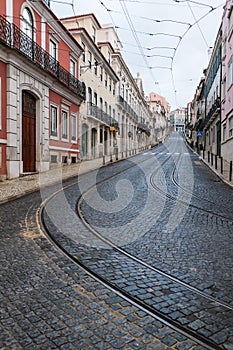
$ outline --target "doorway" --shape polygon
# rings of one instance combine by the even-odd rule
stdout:
[[[36,156],[36,99],[34,95],[27,91],[23,91],[22,96],[22,151],[23,171],[24,173],[31,172],[35,172]]]

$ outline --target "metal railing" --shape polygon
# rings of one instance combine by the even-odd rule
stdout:
[[[63,67],[59,63],[55,58],[54,58],[46,51],[36,43],[27,35],[14,24],[12,24],[5,19],[4,17],[0,16],[0,42],[17,51],[45,71],[49,73],[55,77],[63,84],[75,93],[85,100],[86,96],[86,91],[85,84],[79,80]]]
[[[117,129],[119,126],[119,124],[116,119],[115,119],[101,109],[96,105],[91,102],[88,102],[87,105],[87,114],[92,116],[99,120],[105,124],[109,126],[115,126]]]
[[[117,97],[117,101],[132,118],[137,122],[139,121],[139,116],[137,114],[132,108],[124,99],[121,95],[118,95]]]

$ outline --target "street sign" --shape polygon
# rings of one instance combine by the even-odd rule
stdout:
[[[197,131],[196,134],[196,136],[202,136],[202,131]]]

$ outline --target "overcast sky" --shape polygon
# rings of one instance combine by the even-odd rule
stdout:
[[[186,106],[193,98],[197,86],[203,73],[203,69],[207,67],[209,60],[208,49],[213,46],[220,26],[225,0],[200,0],[194,1],[172,0],[51,0],[51,8],[58,17],[72,16],[87,13],[94,13],[101,24],[112,23],[115,27],[123,46],[122,54],[134,78],[139,73],[143,81],[143,86],[145,94],[153,91],[165,97],[173,109]]]

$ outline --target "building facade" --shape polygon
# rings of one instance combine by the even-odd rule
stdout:
[[[208,66],[205,72],[205,86],[204,90],[205,106],[205,116],[203,125],[204,141],[205,142],[204,146],[205,150],[216,155],[221,156],[221,71],[222,67],[221,63],[222,53],[222,32],[220,27],[217,35]]]
[[[84,85],[78,80],[78,60],[82,49],[64,27],[50,9],[46,1],[29,2],[22,0],[2,0],[0,11],[0,132],[0,177],[5,178],[13,178],[26,173],[46,171],[54,164],[76,162],[79,154],[78,125],[79,106],[85,97]]]
[[[60,19],[62,22],[82,47],[83,53],[80,69],[80,79],[84,81],[87,88],[87,100],[86,104],[82,104],[80,110],[81,129],[82,157],[87,159],[101,157],[102,155],[117,154],[121,153],[127,156],[133,154],[136,150],[153,145],[157,142],[154,135],[151,131],[155,123],[153,121],[153,115],[145,99],[141,78],[139,74],[136,78],[133,77],[121,54],[122,45],[118,36],[112,25],[103,25],[101,26],[94,14],[86,14],[84,15]]]
[[[181,133],[185,132],[185,125],[186,113],[185,108],[178,108],[170,112],[170,117],[169,115],[170,121],[170,127],[172,131],[183,132]]]
[[[166,100],[163,96],[161,96],[154,92],[151,92],[145,99],[152,113],[152,138],[153,139],[155,143],[159,143],[163,142],[167,135],[169,130],[168,128],[168,124],[169,106]]]
[[[222,133],[221,144],[221,153],[223,158],[229,161],[233,160],[233,1],[231,0],[226,2],[223,15],[222,22],[222,84],[221,109],[221,129]]]
[[[92,159],[116,153],[117,141],[117,134],[119,126],[116,117],[116,109],[115,105],[116,95],[116,86],[118,78],[111,66],[111,56],[113,49],[110,44],[99,41],[99,32],[102,28],[93,13],[85,15],[66,18],[61,20],[68,30],[83,49],[82,56],[80,62],[80,80],[85,82],[87,93],[86,101],[80,106],[80,129],[81,151],[81,159]]]

